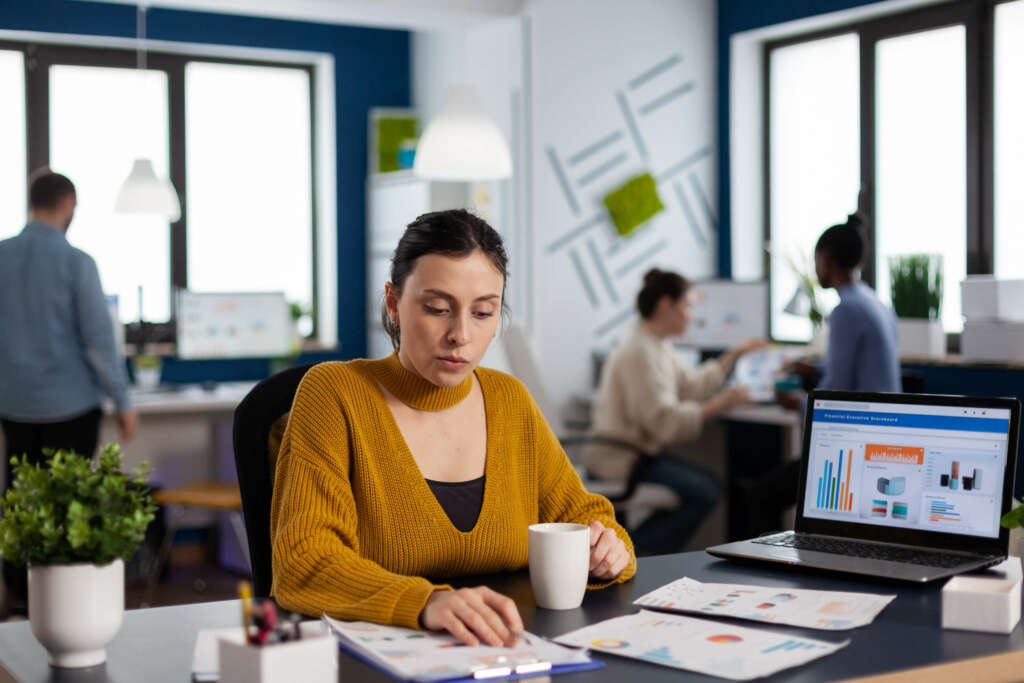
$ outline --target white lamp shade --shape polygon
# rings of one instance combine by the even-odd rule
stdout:
[[[801,284],[797,288],[793,295],[783,309],[783,312],[791,315],[804,316],[810,314],[811,304],[810,297],[805,287]]]
[[[511,156],[508,145],[497,125],[482,113],[473,88],[466,86],[453,86],[448,89],[442,110],[430,123],[420,138],[414,160],[414,173],[421,178],[443,181],[471,181],[507,178],[512,174]]]
[[[178,195],[169,181],[157,179],[152,163],[149,159],[141,158],[135,160],[129,175],[119,191],[115,205],[115,211],[122,213],[148,213],[166,216],[170,223],[180,219],[180,205]]]

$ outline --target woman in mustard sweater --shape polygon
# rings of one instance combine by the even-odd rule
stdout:
[[[442,583],[445,578],[523,569],[528,563],[528,525],[540,522],[574,522],[591,525],[590,587],[597,588],[628,579],[635,573],[635,556],[628,535],[616,522],[608,500],[587,492],[530,395],[518,379],[478,366],[498,328],[507,274],[507,260],[500,236],[483,220],[461,209],[425,214],[409,225],[395,251],[385,294],[384,323],[397,351],[387,359],[321,363],[308,371],[296,395],[277,461],[271,516],[274,573],[273,594],[282,606],[306,613],[451,632],[465,643],[511,644],[523,626],[514,602],[486,587],[453,590]]]

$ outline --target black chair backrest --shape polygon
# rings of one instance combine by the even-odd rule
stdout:
[[[270,512],[274,473],[271,469],[268,441],[273,424],[283,415],[290,411],[294,396],[303,377],[314,364],[308,364],[289,368],[259,382],[238,405],[234,413],[233,434],[233,445],[253,574],[253,593],[255,597],[269,597],[272,581],[272,551],[270,533]]]

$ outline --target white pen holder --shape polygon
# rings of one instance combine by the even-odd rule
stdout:
[[[942,589],[942,628],[999,633],[1008,633],[1016,627],[1021,615],[1021,595],[1022,573],[1021,558],[1011,557],[1002,563],[991,568],[985,573],[957,576],[949,580]]]
[[[258,646],[243,642],[240,632],[237,637],[222,637],[218,640],[219,674],[221,683],[290,683],[297,680],[306,683],[332,683],[337,680],[338,652],[337,640],[331,635],[315,636],[278,644]]]

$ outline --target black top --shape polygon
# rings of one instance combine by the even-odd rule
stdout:
[[[440,482],[427,479],[427,483],[451,522],[460,532],[469,532],[474,528],[482,505],[484,489],[485,475],[473,480],[462,482]]]

